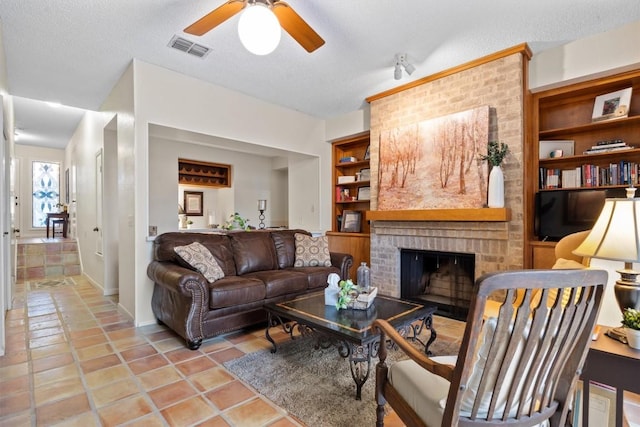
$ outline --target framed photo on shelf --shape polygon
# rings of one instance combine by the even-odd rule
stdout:
[[[183,203],[185,214],[188,216],[203,216],[203,192],[188,191],[184,191],[184,205]]]
[[[628,117],[632,91],[631,87],[599,96],[595,98],[592,121],[598,121]]]
[[[340,232],[346,232],[359,233],[361,228],[361,212],[357,211],[348,210],[344,210],[342,216],[341,227]]]
[[[371,187],[368,186],[364,187],[359,187],[358,190],[357,196],[357,200],[370,200],[370,188]]]
[[[360,181],[370,181],[370,168],[364,168],[360,170]]]
[[[365,150],[364,160],[369,160],[370,158],[370,145],[367,145],[366,152]]]

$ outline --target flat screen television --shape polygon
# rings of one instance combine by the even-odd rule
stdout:
[[[622,198],[626,197],[624,188],[617,188],[613,189],[593,189],[541,191],[536,194],[536,209],[535,232],[540,240],[557,241],[566,235],[592,228],[602,209],[606,198]]]

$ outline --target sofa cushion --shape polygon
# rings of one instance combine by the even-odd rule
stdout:
[[[209,305],[210,309],[216,309],[241,305],[265,299],[266,293],[265,283],[257,279],[237,276],[228,276],[217,281],[209,286],[209,292],[210,298]]]
[[[153,245],[153,256],[155,260],[161,261],[174,262],[184,267],[193,268],[174,252],[175,246],[185,246],[195,242],[199,242],[209,250],[221,268],[226,276],[232,276],[236,274],[232,248],[230,239],[226,235],[210,234],[191,232],[169,232],[157,236]]]
[[[335,273],[340,275],[340,269],[333,267],[294,267],[288,270],[304,273],[308,279],[308,289],[318,289],[325,288],[328,284],[327,280],[330,273]]]
[[[274,243],[276,251],[278,263],[280,269],[288,268],[294,266],[295,258],[295,239],[294,235],[297,233],[308,235],[312,235],[305,230],[278,230],[271,232],[271,237]]]
[[[299,233],[294,234],[295,242],[295,258],[294,267],[312,267],[323,266],[327,267],[331,266],[331,262],[328,244],[328,238],[325,236],[314,237]]]
[[[269,232],[255,231],[253,232],[242,232],[228,234],[231,240],[237,275],[242,275],[253,272],[278,269],[277,259],[274,244]]]
[[[389,365],[388,377],[389,381],[421,419],[435,426],[441,425],[445,407],[440,403],[446,400],[450,386],[449,381],[424,369],[411,359],[407,359]],[[456,356],[440,356],[430,358],[435,362],[452,365],[456,365]]]
[[[302,292],[308,289],[308,276],[302,272],[290,270],[267,270],[250,273],[244,277],[252,278],[261,280],[264,283],[266,291],[266,298],[270,298],[283,295]]]
[[[216,281],[224,277],[224,273],[208,249],[198,242],[194,242],[185,246],[177,246],[173,249],[183,260],[198,271],[211,283]]]

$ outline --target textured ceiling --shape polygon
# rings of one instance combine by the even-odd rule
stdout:
[[[480,2],[448,2],[423,0],[288,0],[289,5],[324,38],[326,44],[310,55],[285,32],[276,51],[265,57],[253,56],[241,46],[236,32],[238,15],[201,37],[195,37],[181,32],[185,27],[224,2],[217,0],[1,0],[0,12],[8,78],[8,90],[11,95],[34,100],[55,101],[78,108],[97,110],[133,58],[163,67],[320,118],[327,118],[360,109],[368,96],[526,41],[535,52],[640,20],[640,0],[487,0]],[[75,109],[60,114],[18,97],[15,105],[17,127],[25,134],[33,134],[37,140],[24,139],[18,143],[63,147],[80,117]],[[211,48],[212,52],[202,60],[167,47],[169,40],[176,34]],[[395,53],[406,53],[417,71],[399,81],[392,78]]]

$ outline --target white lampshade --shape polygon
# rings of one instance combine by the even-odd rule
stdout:
[[[281,27],[277,18],[270,8],[261,3],[254,3],[253,5],[247,6],[240,16],[238,27],[239,38],[246,49],[250,52],[256,55],[266,55],[274,51],[278,45],[281,37]]]
[[[592,230],[584,241],[573,253],[577,255],[610,260],[622,261],[626,263],[640,262],[640,198],[629,198],[606,199],[604,206]]]

